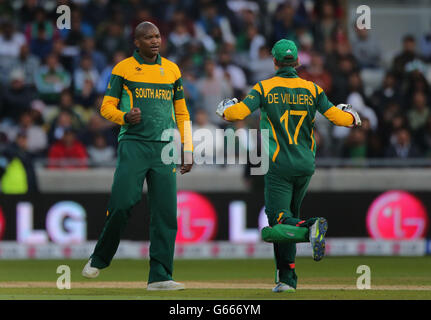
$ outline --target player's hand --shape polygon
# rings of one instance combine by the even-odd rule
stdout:
[[[237,98],[232,98],[234,99],[225,99],[219,103],[216,110],[216,114],[222,118],[225,119],[224,116],[224,111],[229,107],[239,102]]]
[[[359,114],[354,110],[350,104],[340,104],[336,106],[338,108],[345,112],[349,113],[353,116],[354,120],[352,125],[348,127],[356,127],[361,126],[361,120]]]
[[[181,152],[181,162],[180,173],[183,174],[187,173],[187,172],[191,171],[193,164],[193,153],[191,152],[183,152],[185,151]]]
[[[126,123],[133,124],[137,124],[141,122],[141,111],[140,109],[135,107],[136,108],[132,108],[129,112],[126,113],[125,118]]]

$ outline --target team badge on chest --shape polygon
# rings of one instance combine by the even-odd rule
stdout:
[[[165,75],[164,68],[162,67],[160,67],[160,75],[163,76]]]

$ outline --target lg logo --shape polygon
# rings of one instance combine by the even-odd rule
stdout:
[[[398,240],[407,239],[411,240],[425,237],[427,231],[428,221],[428,215],[425,207],[420,200],[408,192],[402,191],[389,191],[382,194],[373,201],[368,211],[366,220],[368,232],[372,238],[379,239],[394,239]]]
[[[33,205],[28,202],[21,202],[17,204],[17,241],[21,243],[42,244],[48,242],[48,236],[54,242],[60,244],[67,244],[80,243],[86,241],[86,231],[87,229],[85,209],[78,203],[71,201],[62,201],[53,205],[49,210],[46,217],[46,230],[33,230]]]
[[[177,214],[178,228],[176,242],[179,243],[201,242],[213,240],[217,230],[217,215],[215,210],[211,203],[203,196],[197,193],[185,191],[180,191],[177,196]]]

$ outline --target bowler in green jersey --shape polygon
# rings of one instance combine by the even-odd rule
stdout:
[[[135,28],[135,44],[137,48],[132,56],[119,62],[114,68],[100,110],[101,116],[122,126],[119,134],[118,157],[110,199],[107,208],[105,224],[91,257],[82,272],[83,277],[96,278],[100,270],[109,266],[118,248],[121,236],[127,224],[133,207],[141,200],[144,181],[147,181],[150,219],[150,236],[148,290],[183,290],[184,285],[173,280],[173,265],[177,227],[177,202],[176,169],[175,164],[165,164],[162,158],[162,152],[170,140],[163,133],[178,127],[183,145],[182,162],[180,169],[181,174],[189,172],[193,164],[192,152],[193,148],[189,113],[185,101],[180,70],[175,63],[160,56],[161,35],[158,28],[150,22],[143,22]]]

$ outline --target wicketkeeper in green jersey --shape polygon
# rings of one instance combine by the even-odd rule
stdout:
[[[276,285],[273,292],[295,292],[297,285],[297,276],[295,271],[296,242],[311,242],[314,260],[318,261],[323,258],[325,250],[325,236],[328,226],[326,219],[319,217],[301,220],[300,215],[300,207],[315,169],[315,159],[316,145],[314,137],[314,123],[317,110],[336,125],[349,127],[360,126],[361,122],[359,115],[350,105],[342,104],[335,107],[320,87],[312,82],[299,78],[295,69],[299,64],[296,45],[291,40],[282,39],[274,45],[272,52],[276,73],[274,77],[258,82],[241,103],[236,99],[226,99],[218,105],[216,113],[227,121],[235,121],[243,119],[260,107],[260,129],[269,131],[267,150],[269,158],[269,167],[264,179],[265,210],[270,226],[262,229],[262,240],[273,243],[276,266]]]
[[[147,180],[150,217],[150,267],[147,290],[177,290],[184,289],[184,285],[172,280],[174,251],[177,227],[176,163],[167,164],[162,158],[162,153],[173,135],[165,132],[178,126],[183,144],[181,174],[189,172],[193,165],[192,153],[193,149],[192,142],[190,119],[185,101],[180,70],[176,64],[160,56],[161,37],[158,28],[150,22],[144,22],[135,27],[135,44],[137,49],[132,56],[120,62],[114,67],[100,111],[102,116],[120,125],[121,129],[119,134],[118,157],[111,195],[108,205],[106,222],[92,255],[82,272],[83,276],[93,278],[99,274],[99,270],[109,266],[119,244],[121,235],[126,225],[132,209],[142,198],[143,182]]]

